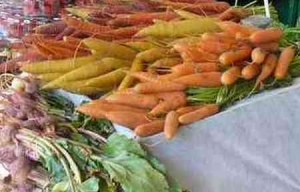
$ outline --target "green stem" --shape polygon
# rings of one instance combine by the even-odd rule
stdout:
[[[67,163],[62,154],[58,151],[56,147],[51,144],[51,143],[44,139],[36,135],[31,131],[25,129],[21,129],[20,132],[23,133],[32,139],[31,141],[40,146],[46,149],[48,148],[52,150],[56,155],[62,164],[64,168],[70,182],[71,192],[76,192],[74,181]],[[50,154],[52,154],[51,151]],[[49,151],[51,150],[46,150]]]

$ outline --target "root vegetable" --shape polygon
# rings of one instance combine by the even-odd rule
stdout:
[[[199,106],[187,106],[179,108],[176,110],[177,114],[182,115],[196,110],[201,108],[203,106],[201,105]]]
[[[137,126],[134,131],[135,134],[142,137],[152,136],[153,135],[162,132],[164,128],[164,120],[155,120],[155,121]]]
[[[286,47],[282,52],[280,55],[277,66],[276,67],[274,75],[276,79],[283,79],[287,74],[289,65],[290,65],[293,60],[295,56],[295,49],[292,47]]]
[[[164,132],[165,136],[167,139],[171,139],[175,136],[178,131],[179,125],[179,115],[176,111],[172,111],[168,113],[166,117],[164,128]]]
[[[105,114],[108,112],[113,111],[130,111],[140,113],[146,113],[146,111],[144,109],[131,107],[126,105],[114,104],[101,99],[102,100],[95,100],[87,104],[82,105],[77,108],[76,110],[82,113],[90,116],[94,118],[105,118]]]
[[[185,90],[186,86],[178,83],[170,82],[166,81],[162,81],[160,82],[152,82],[140,83],[135,86],[134,89],[137,93],[141,93],[145,94],[150,93],[169,92],[174,91],[181,91]]]
[[[249,46],[243,46],[235,50],[231,50],[223,53],[219,58],[220,63],[222,63],[224,65],[228,66],[244,60],[250,57],[252,52],[252,48]]]
[[[123,94],[115,94],[106,98],[106,99],[109,103],[125,105],[133,107],[141,108],[146,109],[150,109],[154,107],[158,104],[159,101],[158,98],[152,95],[133,94],[121,95]]]
[[[270,29],[261,30],[254,33],[250,36],[250,40],[251,42],[256,44],[261,43],[265,43],[276,42],[282,37],[283,33],[283,31],[281,29],[277,28],[268,28]]]
[[[205,63],[186,63],[172,67],[172,72],[181,75],[187,75],[191,74],[196,73],[210,72],[219,71],[220,68],[219,68],[218,64],[209,62]]]
[[[259,74],[261,70],[261,65],[255,63],[251,63],[253,64],[250,64],[244,67],[241,72],[242,78],[247,79],[245,80],[249,80],[253,78],[258,75],[259,75]]]
[[[22,157],[19,157],[14,161],[10,164],[9,168],[11,176],[12,176],[12,180],[19,185],[25,184],[26,180],[27,182],[27,177],[31,170],[31,164],[29,160],[24,156],[20,156]]]
[[[73,59],[74,58],[61,60],[55,60],[45,61],[24,65],[21,69],[21,70],[29,73],[37,74],[52,73],[63,73],[68,72],[75,69],[87,64],[97,61],[96,57],[92,56],[87,56],[85,57],[81,57]]]
[[[263,64],[261,72],[256,81],[255,87],[256,87],[271,75],[276,67],[278,59],[276,55],[274,54],[269,54],[264,64]]]
[[[256,46],[263,49],[264,50],[268,52],[275,53],[279,51],[279,44],[276,42],[273,42],[269,43],[265,43],[255,44],[255,46]]]
[[[135,35],[140,37],[145,36],[167,37],[173,38],[176,37],[182,37],[190,35],[196,35],[201,34],[205,32],[215,32],[219,30],[218,26],[216,24],[214,19],[210,18],[206,18],[189,20],[180,21],[168,22],[161,22],[145,28],[139,31],[139,32]]]
[[[223,85],[231,85],[235,83],[241,75],[241,69],[239,67],[235,66],[233,67],[232,67],[222,74],[221,81]]]
[[[147,118],[145,113],[140,113],[129,111],[111,111],[113,112],[109,112],[105,115],[107,119],[108,119],[113,122],[127,127],[133,129],[140,125],[146,124],[150,122]]]
[[[263,63],[268,53],[264,50],[263,49],[258,47],[258,48],[253,49],[251,54],[252,62],[258,64],[259,64]]]
[[[186,114],[182,115],[179,117],[179,121],[180,123],[186,125],[184,124],[189,124],[199,120],[201,120],[207,117],[211,116],[215,114],[219,111],[219,106],[216,104],[207,104],[205,105],[204,105],[199,109]]]
[[[184,76],[174,80],[174,82],[182,84],[188,86],[197,86],[210,87],[214,87],[221,86],[221,79],[222,73],[220,72],[208,72],[204,73],[198,73]]]

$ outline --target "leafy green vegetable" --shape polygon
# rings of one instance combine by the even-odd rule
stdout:
[[[46,155],[44,162],[42,162],[47,169],[50,174],[51,177],[53,181],[57,182],[62,181],[65,177],[66,179],[66,173],[62,170],[64,170],[63,167],[59,161],[56,156]]]
[[[146,160],[141,158],[136,155],[127,153],[128,152],[122,152],[117,156],[113,158],[108,158],[103,160],[102,163],[104,167],[108,172],[112,178],[120,183],[125,192],[155,192],[153,191],[162,192],[168,192],[169,188],[168,184],[164,176],[158,171],[153,168]]]
[[[142,157],[146,157],[146,153],[138,143],[125,137],[125,136],[117,134],[114,134],[109,137],[105,146],[104,147],[104,151],[105,155],[114,157],[124,151],[138,155]]]
[[[81,192],[98,192],[99,190],[99,179],[98,179],[95,177],[91,177],[91,178],[82,183],[78,188],[78,191]]]

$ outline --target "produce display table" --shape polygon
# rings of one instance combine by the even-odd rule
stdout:
[[[234,192],[251,192],[255,191],[266,192],[295,192],[300,190],[300,179],[299,181],[300,168],[299,164],[300,158],[299,148],[300,142],[300,128],[299,130],[300,119],[298,116],[300,108],[300,83],[296,84],[288,88],[281,89],[257,95],[237,105],[226,111],[207,119],[190,125],[182,129],[175,139],[170,141],[165,140],[163,134],[143,139],[143,143],[149,146],[149,150],[164,163],[172,176],[179,181],[182,186],[194,192],[200,191],[215,192],[225,191]]]

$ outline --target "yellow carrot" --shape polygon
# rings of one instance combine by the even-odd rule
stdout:
[[[173,58],[163,58],[156,61],[150,66],[153,67],[172,67],[181,63],[182,63],[182,59],[181,58],[177,58],[175,57]]]
[[[102,75],[115,69],[122,67],[124,67],[124,65],[122,62],[116,63],[109,63],[105,64],[101,61],[97,61],[99,62],[89,64],[76,69],[70,72],[51,82],[50,82],[42,87],[44,89],[51,89],[63,82],[71,81],[75,81],[79,80],[92,78],[97,76]]]
[[[178,14],[178,15],[184,19],[200,19],[204,18],[204,17],[190,12],[182,10],[174,10],[174,12]]]
[[[110,87],[114,87],[118,85],[121,82],[125,76],[125,70],[129,68],[119,68],[121,69],[117,69],[111,72],[98,77],[93,78],[86,81],[85,86],[89,86],[101,88]]]
[[[169,50],[164,48],[153,48],[148,50],[138,53],[140,54],[137,54],[136,58],[141,60],[143,62],[153,62],[159,59],[164,58],[169,55],[168,54]]]
[[[123,80],[118,88],[118,90],[123,90],[129,87],[133,84],[134,80],[134,78],[129,74],[127,74]],[[142,71],[143,67],[142,62],[140,59],[135,59],[132,64],[130,71],[131,72],[135,72]]]
[[[45,82],[49,82],[54,80],[58,78],[63,75],[65,74],[61,73],[44,73],[46,74],[41,74],[37,76],[37,78]]]
[[[201,34],[207,32],[215,32],[220,30],[215,21],[215,19],[207,17],[206,18],[198,19],[186,20],[182,21],[162,22],[157,23],[148,27],[144,28],[137,33],[136,36],[146,36],[167,37],[172,37],[170,38],[178,37],[182,37],[190,35],[196,35]]]
[[[93,62],[97,61],[97,58],[94,56],[87,56],[85,57],[73,58],[61,60],[51,60],[34,63],[25,65],[21,68],[21,70],[26,72],[35,74],[52,73],[63,73],[68,72],[75,69]]]
[[[136,51],[128,47],[115,43],[102,40],[98,39],[90,38],[88,38],[83,40],[83,43],[92,50],[94,50],[97,56],[104,57],[113,57],[121,59],[130,60],[134,59],[136,54]]]
[[[131,41],[133,42],[128,42],[124,44],[131,48],[135,50],[140,52],[141,51],[145,51],[153,48],[157,48],[158,46],[152,43],[143,41]]]

